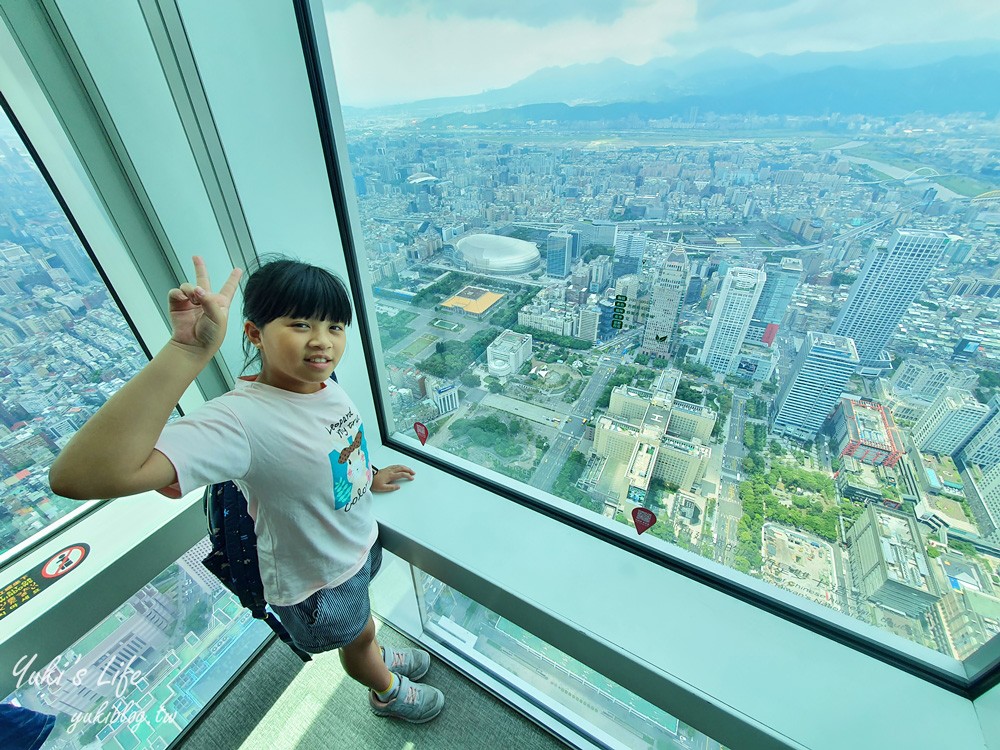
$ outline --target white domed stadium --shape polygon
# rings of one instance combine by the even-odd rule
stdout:
[[[461,258],[471,270],[499,274],[515,274],[528,272],[537,268],[541,260],[540,253],[534,243],[504,236],[488,234],[476,234],[459,239],[455,246]]]

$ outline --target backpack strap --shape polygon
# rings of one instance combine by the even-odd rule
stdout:
[[[212,551],[203,561],[203,565],[218,578],[229,591],[236,595],[242,605],[250,610],[253,617],[264,621],[280,639],[284,642],[304,661],[311,661],[311,656],[294,645],[290,635],[274,614],[268,611],[260,575],[256,537],[243,495],[233,482],[223,482],[207,488],[202,502],[208,521]]]

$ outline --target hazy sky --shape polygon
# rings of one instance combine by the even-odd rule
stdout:
[[[995,0],[703,0],[365,0],[329,0],[327,17],[341,99],[346,105],[371,106],[442,96],[470,94],[505,87],[544,67],[598,62],[613,57],[638,65],[660,56],[687,56],[714,48],[729,47],[754,54],[865,49],[882,44],[1000,38],[1000,3]]]

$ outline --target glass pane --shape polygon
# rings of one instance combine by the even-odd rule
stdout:
[[[995,320],[1000,316],[1000,136],[986,58],[1000,43],[979,42],[978,10],[941,15],[926,1],[903,36],[880,4],[868,4],[861,19],[830,3],[823,23],[794,8],[774,35],[735,36],[734,29],[772,28],[766,11],[733,6],[681,20],[674,2],[538,8],[499,3],[438,13],[425,1],[389,10],[373,2],[330,3],[326,15],[347,133],[350,172],[362,234],[357,245],[371,278],[392,420],[402,435],[424,422],[430,446],[620,522],[623,534],[636,534],[635,516],[653,523],[642,539],[674,544],[829,608],[926,647],[963,660],[1000,629],[1000,381]],[[867,28],[865,42],[835,30]]]
[[[81,507],[79,503],[54,494],[48,486],[47,471],[54,457],[91,414],[148,361],[130,329],[33,160],[5,114],[0,109],[0,488],[0,555],[43,532],[49,525]]]
[[[243,666],[272,633],[269,627],[252,616],[201,563],[212,547],[206,538],[154,579],[50,664],[39,664],[36,656],[24,654],[14,668],[20,687],[4,701],[57,717],[56,726],[45,747],[72,749],[98,747],[108,750],[164,749],[173,742]]]
[[[530,633],[420,570],[415,569],[417,589],[421,592],[425,633],[470,659],[540,705],[561,721],[596,739],[601,746],[613,748],[652,748],[656,750],[705,750],[719,748],[719,744]]]

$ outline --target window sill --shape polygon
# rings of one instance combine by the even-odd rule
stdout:
[[[417,471],[414,485],[375,498],[384,547],[445,582],[722,743],[742,748],[803,748],[841,750],[845,747],[974,748],[986,745],[973,702],[665,568],[658,566],[386,447],[373,448],[374,464],[405,463]],[[916,716],[935,716],[934,722],[900,720]]]

